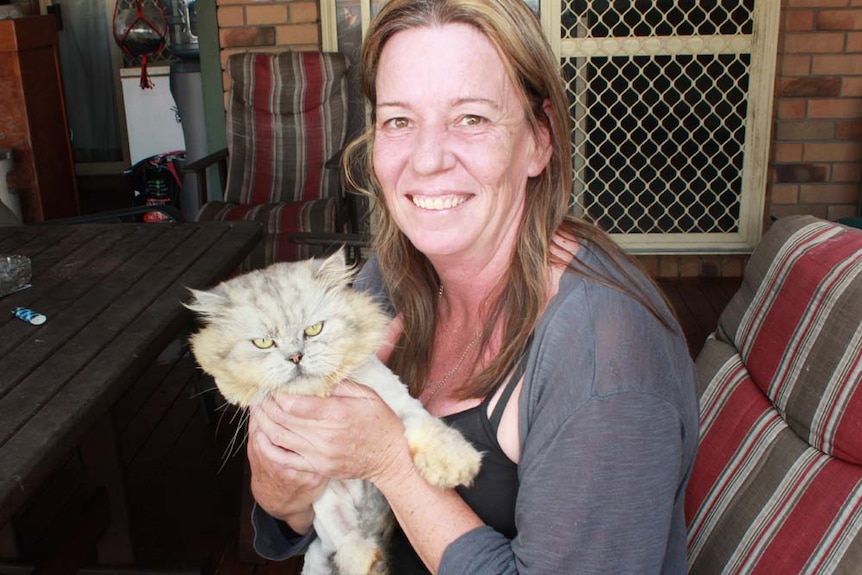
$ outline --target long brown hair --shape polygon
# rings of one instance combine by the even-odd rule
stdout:
[[[484,34],[500,54],[510,80],[521,95],[526,117],[536,135],[543,128],[550,134],[553,152],[545,171],[527,181],[525,206],[512,262],[482,312],[486,322],[484,350],[493,325],[503,322],[502,346],[494,359],[454,395],[459,398],[483,397],[493,390],[525,348],[547,300],[547,278],[550,265],[561,261],[551,256],[554,233],[589,242],[612,258],[626,281],[622,282],[584,266],[576,259],[570,262],[574,270],[642,302],[665,324],[672,327],[672,321],[652,304],[647,292],[625,270],[623,262],[630,259],[607,235],[590,223],[568,214],[572,180],[569,105],[559,74],[559,67],[544,37],[539,22],[523,0],[393,0],[385,5],[372,23],[363,46],[361,59],[363,92],[370,103],[372,118],[369,129],[346,149],[343,161],[349,184],[369,195],[377,206],[374,246],[393,307],[403,314],[404,334],[390,360],[390,367],[407,382],[413,394],[418,396],[426,382],[435,331],[439,279],[429,260],[410,243],[386,209],[381,188],[373,172],[372,154],[377,97],[376,84],[379,60],[386,42],[398,31],[456,23],[469,24]]]

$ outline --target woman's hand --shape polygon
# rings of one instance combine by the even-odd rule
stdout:
[[[257,504],[270,515],[288,523],[293,530],[300,534],[306,533],[311,529],[314,516],[311,505],[322,494],[329,480],[317,474],[291,468],[286,459],[286,451],[272,440],[285,432],[280,429],[277,415],[270,417],[271,412],[277,414],[277,408],[272,400],[268,400],[265,404],[250,408],[249,431],[247,446],[247,454],[251,470],[251,492]]]
[[[372,389],[353,382],[347,381],[338,384],[329,398],[277,394],[265,408],[267,414],[278,423],[278,428],[269,439],[282,450],[281,463],[295,470],[320,476],[347,479],[361,478],[374,481],[408,471],[412,463],[404,434],[404,427],[398,417]]]

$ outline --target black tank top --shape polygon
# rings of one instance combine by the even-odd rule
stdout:
[[[511,539],[516,535],[514,513],[519,484],[517,465],[508,458],[497,441],[497,432],[504,410],[526,367],[526,351],[508,381],[491,415],[486,417],[489,404],[495,392],[490,393],[478,406],[441,418],[448,424],[462,433],[483,455],[480,471],[470,488],[457,487],[456,491],[483,521],[483,522]],[[390,544],[391,572],[399,574],[425,574],[429,572],[411,546],[402,530],[397,525]]]

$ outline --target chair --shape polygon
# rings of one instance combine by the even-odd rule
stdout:
[[[197,173],[202,205],[197,220],[253,220],[264,224],[265,238],[243,264],[243,271],[276,262],[306,258],[339,245],[355,248],[354,258],[358,257],[358,248],[368,244],[361,222],[363,215],[357,198],[343,189],[337,157],[347,140],[348,122],[347,57],[339,53],[306,52],[242,53],[229,56],[227,66],[231,80],[227,117],[227,148],[186,165],[185,170]],[[220,178],[224,183],[223,200],[206,202],[206,169],[216,163],[220,164]]]
[[[761,240],[745,270],[741,287],[722,313],[716,333],[708,339],[697,361],[701,422],[699,449],[686,494],[686,515],[689,537],[689,572],[694,573],[858,573],[862,560],[862,232],[809,216],[779,218]]]

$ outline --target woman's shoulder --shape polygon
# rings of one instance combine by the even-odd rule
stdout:
[[[542,319],[548,329],[584,329],[588,325],[593,329],[604,323],[622,321],[631,328],[648,329],[665,326],[644,303],[649,302],[653,309],[660,312],[668,323],[674,324],[673,317],[655,283],[633,262],[627,259],[615,260],[608,254],[587,242],[583,242],[567,270],[561,275],[557,292],[550,302]],[[576,315],[580,321],[571,322],[571,315]]]
[[[584,245],[576,256],[591,269],[616,278],[619,283],[615,288],[571,269],[561,277],[559,289],[541,317],[535,333],[532,370],[528,364],[529,384],[533,398],[552,398],[554,402],[568,404],[570,410],[591,400],[628,392],[657,394],[665,397],[681,393],[686,396],[693,381],[693,369],[685,339],[655,286],[636,265],[632,264],[621,275],[609,257]],[[642,289],[645,296],[667,316],[668,323],[661,322],[650,309],[620,288]]]

